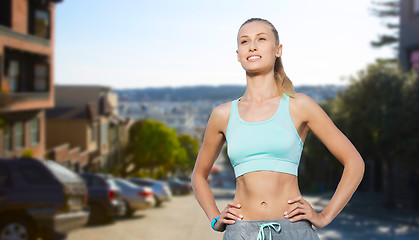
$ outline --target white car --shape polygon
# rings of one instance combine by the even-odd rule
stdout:
[[[142,187],[135,184],[126,180],[119,178],[115,178],[116,183],[122,192],[122,198],[125,204],[126,211],[124,216],[132,216],[135,211],[145,209],[154,206],[156,202],[155,201],[153,189],[149,187]]]

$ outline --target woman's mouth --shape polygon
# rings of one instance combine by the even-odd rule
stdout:
[[[262,57],[259,55],[252,55],[248,57],[247,58],[248,61],[253,61],[251,62],[256,61],[257,61]]]

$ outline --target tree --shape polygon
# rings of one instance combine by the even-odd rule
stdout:
[[[184,172],[193,170],[199,150],[199,144],[197,140],[186,134],[183,134],[178,137],[179,141],[181,144],[181,146],[185,151],[187,161],[182,170]]]
[[[180,162],[184,161],[185,153],[182,153],[181,146],[176,133],[176,130],[165,126],[162,122],[149,120],[139,120],[133,124],[129,132],[129,142],[127,148],[129,159],[128,163],[133,166],[127,175],[131,175],[141,169],[148,169],[151,178],[153,172],[163,166],[167,170],[174,170],[174,166],[177,161]]]
[[[389,46],[393,48],[395,54],[395,58],[383,59],[380,60],[385,61],[395,62],[398,57],[398,53],[399,51],[398,47],[399,35],[399,23],[394,22],[394,20],[398,20],[400,13],[400,8],[399,4],[400,4],[399,0],[382,0],[380,1],[371,1],[374,7],[370,9],[371,13],[375,16],[381,18],[387,29],[391,31],[390,33],[382,34],[378,36],[378,40],[371,41],[371,46],[376,48],[387,47]],[[393,21],[384,21],[389,19],[393,20]]]
[[[390,62],[378,61],[376,63],[368,65],[366,69],[358,72],[357,76],[351,77],[349,86],[342,92],[338,93],[335,102],[337,111],[335,115],[336,120],[342,123],[341,127],[360,152],[364,159],[373,159],[383,166],[383,183],[379,188],[384,191],[388,206],[395,206],[394,183],[396,179],[394,177],[394,167],[396,162],[405,164],[406,166],[417,156],[409,155],[408,147],[412,139],[416,139],[418,115],[412,116],[411,111],[418,113],[418,102],[412,103],[410,98],[419,92],[408,87],[417,81],[414,71],[406,73],[401,72],[398,64]]]

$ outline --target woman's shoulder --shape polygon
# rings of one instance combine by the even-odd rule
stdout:
[[[225,124],[228,123],[229,118],[232,104],[233,101],[229,101],[229,102],[222,103],[213,108],[210,119],[221,129],[223,129]]]
[[[294,95],[294,97],[290,97],[290,102],[293,102],[297,107],[301,109],[305,109],[310,107],[314,104],[318,105],[317,104],[311,97],[303,93],[297,93],[297,91]]]
[[[319,104],[311,97],[303,93],[296,93],[292,99],[290,96],[290,104],[293,104],[295,109],[302,115],[305,120],[309,120],[315,116],[320,115],[323,111],[323,110]]]
[[[229,102],[222,103],[218,105],[213,109],[212,114],[213,114],[221,118],[226,118],[228,119],[231,109],[231,108],[233,101],[229,101]]]

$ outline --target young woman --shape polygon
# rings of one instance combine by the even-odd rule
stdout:
[[[223,240],[250,239],[265,239],[265,234],[273,239],[319,239],[312,225],[320,229],[329,224],[347,204],[362,179],[364,172],[364,161],[354,146],[335,125],[319,105],[310,97],[302,93],[296,93],[292,83],[285,73],[281,61],[282,49],[276,28],[268,21],[258,18],[251,18],[242,24],[239,30],[237,40],[237,58],[246,72],[247,87],[243,96],[228,103],[222,104],[213,109],[207,125],[202,146],[198,155],[192,177],[192,184],[195,196],[209,219],[214,230],[224,231]],[[307,201],[302,197],[298,187],[297,172],[305,138],[309,130],[313,132],[336,158],[344,165],[344,171],[335,193],[329,203],[321,213],[317,213]],[[220,212],[215,203],[214,197],[207,181],[211,169],[225,142],[227,140],[227,151],[236,176],[236,194],[233,200]]]

